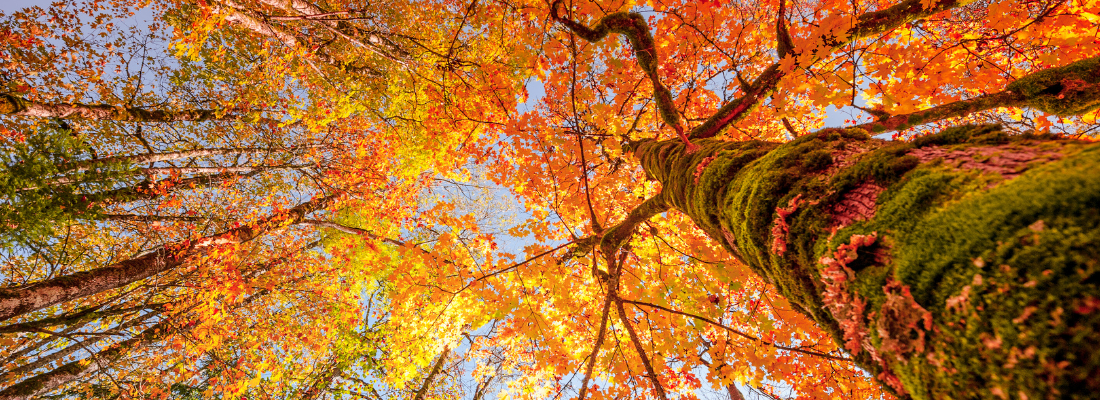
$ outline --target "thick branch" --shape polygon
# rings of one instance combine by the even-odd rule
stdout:
[[[613,255],[629,240],[637,226],[648,220],[654,216],[668,210],[671,205],[667,202],[666,198],[662,193],[648,199],[630,211],[626,217],[621,222],[606,229],[599,243],[600,249],[605,255]]]
[[[910,127],[956,117],[961,117],[978,112],[1003,107],[1021,108],[1029,106],[1054,115],[1081,115],[1100,107],[1100,56],[1074,62],[1062,67],[1045,69],[1025,76],[1012,83],[1003,91],[970,99],[945,104],[909,114],[893,115],[882,113],[875,121],[854,126],[872,132],[879,132],[906,129]]]

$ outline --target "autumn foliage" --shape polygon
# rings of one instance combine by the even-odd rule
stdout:
[[[91,0],[0,13],[0,191],[0,399],[41,398],[527,398],[756,398],[857,399],[933,397],[898,370],[902,364],[943,366],[937,340],[977,343],[1014,366],[1033,361],[1053,378],[1100,387],[1092,352],[1075,364],[989,333],[953,328],[979,301],[1037,285],[979,257],[966,262],[986,275],[946,283],[964,288],[931,304],[916,286],[890,276],[868,290],[865,272],[898,259],[899,232],[847,229],[885,220],[881,208],[914,171],[948,165],[963,171],[941,198],[913,196],[912,207],[952,205],[1026,174],[1059,160],[1094,159],[1100,89],[1100,4],[1093,0],[660,1],[332,0]],[[729,219],[702,200],[734,193],[735,172],[770,162],[798,173],[763,175],[743,197],[820,178],[840,189],[787,193]],[[1084,337],[1097,330],[1096,259],[1078,256],[1080,292],[1056,315],[1021,302],[1020,323],[1040,313]],[[1097,243],[1089,228],[1048,219],[1030,224],[1023,241],[1059,240],[1073,250]],[[994,376],[966,396],[1029,397]],[[814,271],[805,283],[767,269],[794,264]],[[898,215],[895,231],[918,226]],[[735,238],[733,224],[756,236]],[[1089,199],[1082,215],[1100,208]]]

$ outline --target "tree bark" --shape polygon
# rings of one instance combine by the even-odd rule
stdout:
[[[201,121],[232,121],[280,123],[281,121],[261,117],[258,112],[250,113],[219,112],[214,110],[195,109],[191,110],[163,110],[102,104],[64,103],[47,103],[35,101],[7,94],[0,94],[0,115],[46,118],[60,118],[74,120],[84,120],[132,122],[178,122]]]
[[[441,371],[443,365],[450,353],[450,346],[444,348],[442,354],[438,357],[431,370],[425,378],[421,386],[416,393],[413,400],[423,400],[431,386],[432,383],[436,377]]]
[[[101,351],[83,359],[70,362],[54,369],[25,379],[0,391],[0,400],[22,400],[40,397],[90,373],[98,371],[128,355],[131,351],[140,349],[155,341],[162,340],[174,334],[184,333],[192,329],[201,320],[196,316],[179,323],[168,316],[161,319],[138,334],[126,340],[114,344]],[[140,324],[152,317],[162,316],[163,309],[158,309],[119,326],[110,331],[121,331]],[[244,299],[232,307],[234,309],[243,307],[271,293],[271,289],[262,289]],[[34,369],[27,366],[20,367],[25,373],[46,365],[55,360],[63,358],[64,355],[56,356],[52,353],[41,360],[36,360]],[[181,312],[185,313],[191,310],[197,303],[184,308]],[[311,248],[319,242],[314,242],[305,248]],[[71,350],[74,345],[61,351]],[[281,257],[274,262],[282,262]],[[81,345],[82,350],[87,348]]]
[[[349,21],[319,20],[312,20],[332,29],[349,40],[376,53],[377,54],[402,65],[409,61],[410,55],[402,48],[385,36],[370,32],[364,32]],[[322,15],[330,13],[307,1],[297,0],[259,0],[264,4],[297,14],[301,16]]]
[[[103,267],[59,277],[16,288],[0,289],[0,322],[12,318],[47,307],[86,296],[121,287],[182,265],[189,258],[219,246],[240,243],[254,238],[270,230],[298,222],[311,212],[322,208],[335,200],[340,195],[332,195],[303,203],[285,212],[274,214],[255,223],[248,224],[213,235],[159,247],[134,258]]]
[[[291,49],[298,49],[302,44],[297,36],[262,21],[258,15],[248,10],[243,6],[231,1],[227,1],[228,11],[227,21],[265,37],[279,41]],[[354,66],[329,54],[323,49],[315,49],[310,52],[311,56],[334,67],[353,73],[362,73],[376,78],[382,75],[369,67],[360,67]]]
[[[689,154],[680,141],[643,142],[634,150],[648,174],[663,183],[662,196],[755,272],[774,284],[795,308],[817,322],[862,366],[902,398],[1090,398],[1100,391],[1100,355],[1091,349],[1100,341],[1100,169],[1100,144],[1036,136],[1009,136],[994,126],[971,126],[952,129],[907,143],[876,140],[860,129],[835,129],[809,134],[790,143],[695,141],[702,149]]]

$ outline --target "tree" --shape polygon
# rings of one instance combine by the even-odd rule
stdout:
[[[693,397],[704,383],[737,399],[738,385],[766,395],[817,398],[1088,397],[1098,383],[1097,357],[1073,352],[1096,338],[1097,188],[1095,145],[1079,139],[1093,133],[1100,97],[1095,4],[1088,2],[801,2],[396,2],[381,4],[281,1],[154,4],[176,45],[161,64],[171,90],[139,91],[141,77],[71,84],[39,59],[66,60],[66,53],[121,48],[63,32],[96,8],[20,14],[8,20],[10,93],[4,96],[7,132],[35,132],[32,116],[70,117],[93,152],[70,168],[95,168],[104,159],[131,164],[117,179],[176,171],[167,185],[152,177],[110,188],[144,195],[102,204],[101,219],[66,224],[87,247],[80,253],[58,232],[39,250],[10,253],[4,292],[44,296],[7,296],[6,357],[20,372],[4,375],[4,395],[75,393],[202,396],[373,396],[374,381],[410,398],[460,395],[459,375],[440,372],[459,351],[473,381],[467,396],[482,398],[496,378],[498,397]],[[822,112],[831,105],[864,110],[842,128],[822,129]],[[289,160],[230,160],[231,151],[304,149]],[[518,224],[500,222],[496,208],[507,203],[493,188],[508,191],[524,209]],[[105,333],[128,332],[68,361],[96,332],[81,331],[91,320]],[[546,94],[533,110],[518,111],[533,77]],[[63,173],[35,185],[53,188],[75,183]],[[380,310],[362,303],[376,291],[385,295]],[[127,269],[104,286],[96,273]],[[48,50],[50,38],[65,38],[66,51]],[[264,177],[245,184],[241,176],[257,168]],[[894,142],[870,137],[894,131]]]
[[[347,115],[360,108],[379,113],[378,104],[401,105],[406,86],[378,84],[377,76],[299,61],[295,51],[285,51],[245,35],[208,36],[179,58],[169,42],[173,29],[202,21],[200,6],[86,2],[19,11],[3,18],[4,52],[3,138],[6,142],[3,269],[3,336],[0,398],[167,395],[177,388],[201,386],[210,393],[245,394],[261,385],[269,393],[305,393],[296,385],[314,377],[305,354],[320,358],[348,346],[356,352],[337,361],[362,368],[360,348],[347,343],[356,332],[367,279],[326,262],[320,225],[340,203],[375,209],[375,221],[405,218],[400,199],[419,192],[424,165],[447,165],[449,155],[429,156],[419,141],[403,147],[398,139],[418,131],[405,126],[387,127],[376,114]],[[144,6],[156,17],[148,26],[113,27]],[[293,98],[301,94],[334,101],[328,116]],[[331,86],[335,78],[361,80],[359,92]],[[294,344],[260,346],[286,336],[298,338]],[[217,378],[202,380],[212,364]],[[371,131],[350,130],[358,125],[375,126]],[[284,359],[302,359],[300,366],[283,363]],[[255,57],[266,50],[277,57]],[[365,56],[355,61],[375,63]]]

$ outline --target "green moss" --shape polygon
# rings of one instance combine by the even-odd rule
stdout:
[[[809,171],[819,171],[829,166],[833,161],[832,157],[828,151],[822,150],[817,150],[808,153],[803,157],[802,162],[803,166]]]
[[[992,144],[1008,142],[1008,137],[1001,129],[1000,125],[993,124],[991,125],[967,125],[949,128],[938,133],[916,138],[912,141],[912,145],[917,148],[932,146],[942,146],[969,142],[974,143],[988,143]]]
[[[1100,173],[1100,145],[1032,136],[1008,136],[993,126],[966,126],[908,143],[868,142],[864,132],[827,130],[781,145],[759,142],[732,144],[700,140],[701,151],[688,155],[678,142],[651,143],[638,152],[647,171],[662,181],[671,202],[776,288],[797,309],[816,321],[841,344],[844,333],[823,303],[819,260],[856,235],[878,234],[875,244],[857,249],[858,257],[846,265],[857,274],[844,288],[868,302],[864,326],[883,361],[874,360],[866,350],[852,357],[873,375],[886,371],[900,379],[914,398],[993,398],[1004,396],[1087,398],[1100,391],[1100,355],[1076,350],[1100,340]],[[988,169],[965,169],[909,154],[916,149],[937,146],[948,152],[992,145],[1023,149],[1043,160],[1052,152],[1059,154],[1059,161],[1045,161],[1010,180]],[[893,343],[909,340],[905,347],[888,348],[876,328],[888,298],[883,289],[889,284],[909,290],[919,308],[891,312],[931,313],[934,329],[905,328],[890,338]],[[866,182],[880,186],[872,218],[842,226],[831,216],[854,189],[867,190]],[[875,149],[843,160],[838,155],[868,147]],[[852,163],[829,176],[824,174],[836,162]],[[775,239],[783,240],[787,251],[775,251]],[[981,285],[974,284],[977,273],[984,277]],[[923,351],[911,345],[923,340]],[[959,296],[968,285],[969,297]]]
[[[874,265],[858,273],[853,289],[872,305],[872,311],[884,303],[882,288],[889,279],[897,279],[911,288],[914,299],[933,314],[937,333],[929,333],[927,353],[906,356],[905,362],[887,358],[891,369],[909,389],[913,398],[995,398],[995,389],[1015,398],[1021,392],[1033,399],[1057,389],[1059,398],[1088,398],[1100,388],[1100,358],[1090,352],[1079,354],[1074,350],[1087,343],[1100,343],[1100,310],[1086,314],[1074,313],[1087,298],[1100,294],[1100,277],[1095,274],[1100,257],[1100,171],[1100,147],[1095,145],[1061,160],[1035,169],[1017,178],[984,191],[992,182],[980,173],[957,171],[935,163],[915,169],[881,195],[876,219],[851,226],[838,234],[832,243],[841,243],[851,235],[877,231],[884,237],[892,258],[890,265]],[[963,312],[947,307],[948,298],[958,300],[965,286],[971,286],[969,300],[963,303]],[[1076,153],[1081,146],[1062,142],[1065,154]],[[1032,319],[1018,319],[1032,306]],[[982,285],[973,285],[977,274],[984,276]],[[927,358],[930,353],[943,366],[936,366]],[[1052,320],[1061,308],[1061,323]],[[872,331],[875,344],[880,343],[876,332]],[[1068,369],[1054,368],[1063,361]]]
[[[1058,116],[1082,115],[1100,107],[1100,96],[1096,96],[1100,88],[1100,56],[1074,62],[1062,67],[1044,70],[1027,76],[1008,85],[1007,90],[1021,94],[1027,98],[1027,105]]]
[[[863,182],[871,181],[881,186],[888,185],[896,181],[904,174],[918,165],[920,161],[915,157],[907,155],[912,146],[906,143],[895,142],[878,149],[865,156],[857,163],[843,171],[834,178],[831,183],[835,192],[841,194]]]

